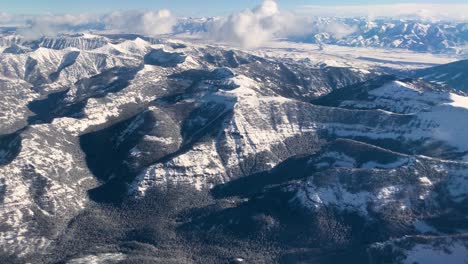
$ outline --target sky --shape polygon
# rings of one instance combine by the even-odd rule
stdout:
[[[19,14],[38,14],[51,13],[56,14],[93,12],[94,13],[103,13],[118,10],[152,10],[165,8],[170,10],[177,15],[184,16],[202,16],[225,15],[237,10],[240,10],[261,4],[262,0],[0,0],[0,12]],[[371,1],[351,0],[277,0],[278,3],[282,9],[295,11],[300,10],[305,6],[336,6],[365,5],[396,4],[411,2],[411,3],[434,4],[467,4],[467,0],[413,0],[409,1],[389,0],[377,0]]]

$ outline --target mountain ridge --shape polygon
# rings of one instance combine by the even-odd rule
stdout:
[[[399,251],[392,256],[402,263],[427,243],[439,251],[436,241],[457,240],[457,252],[463,252],[466,209],[463,204],[468,198],[466,174],[468,147],[465,139],[468,96],[451,83],[440,83],[429,80],[342,67],[316,67],[305,61],[259,56],[247,51],[165,38],[159,39],[123,35],[103,36],[61,36],[46,42],[49,47],[24,47],[21,52],[0,53],[0,76],[5,92],[0,118],[7,121],[0,128],[0,209],[2,253],[13,263],[34,260],[39,263],[77,263],[89,261],[134,262],[145,261],[213,263],[231,262],[239,258],[258,263],[284,262],[297,263],[302,260],[337,261],[348,258],[358,261],[388,257],[380,244]],[[403,248],[394,237],[412,240],[412,247]],[[464,69],[447,65],[454,76]],[[419,235],[430,242],[424,243],[412,238]]]

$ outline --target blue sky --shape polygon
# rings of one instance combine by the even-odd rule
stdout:
[[[239,9],[249,8],[258,5],[263,0],[0,0],[0,11],[4,12],[20,14],[66,13],[78,13],[87,12],[100,13],[118,10],[135,10],[158,9],[165,8],[169,9],[178,15],[190,15],[194,16],[207,15],[223,15]],[[412,1],[384,0],[366,1],[356,0],[277,0],[282,9],[294,10],[303,5],[346,5],[389,4],[410,2],[413,3],[439,3],[443,4],[452,3],[466,4],[468,0],[410,0]]]

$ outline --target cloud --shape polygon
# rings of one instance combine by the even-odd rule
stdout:
[[[22,15],[15,15],[8,13],[4,12],[0,12],[0,26],[5,27],[9,27],[24,26],[26,21],[27,17]]]
[[[42,36],[54,36],[62,32],[78,31],[84,29],[96,29],[100,27],[100,20],[98,16],[90,14],[77,14],[75,15],[68,14],[64,15],[49,15],[37,16],[23,17],[25,25],[16,31],[27,40],[31,40],[36,39]]]
[[[266,0],[258,7],[240,12],[234,13],[227,17],[219,19],[211,24],[208,31],[209,37],[215,40],[240,46],[246,48],[253,48],[258,47],[271,40],[278,38],[287,38],[291,37],[297,39],[319,33],[327,33],[334,38],[340,39],[353,33],[358,29],[354,26],[350,26],[338,21],[332,21],[322,22],[310,17],[290,12],[281,11],[275,1],[271,0]]]
[[[163,9],[163,10],[143,12],[134,11],[116,12],[104,16],[103,21],[107,30],[118,32],[131,33],[149,35],[158,35],[171,33],[177,22],[176,18],[169,10]]]
[[[308,5],[302,6],[296,10],[298,14],[313,16],[326,16],[333,17],[337,16],[342,17],[363,17],[376,18],[380,17],[401,18],[408,18],[428,20],[457,20],[462,21],[468,19],[468,4],[432,4],[410,3],[404,3],[402,4],[363,5],[324,6],[312,5]]]
[[[313,28],[317,30],[313,33],[327,33],[336,39],[340,39],[354,33],[358,30],[357,26],[351,26],[338,21],[329,21],[331,22],[321,24],[321,23],[318,24]]]
[[[104,31],[115,33],[129,33],[149,35],[150,36],[171,33],[173,28],[177,22],[177,18],[168,10],[158,10],[145,12],[135,11],[115,12],[102,15],[90,14],[75,14],[30,16],[12,15],[4,13],[0,13],[0,25],[16,25],[19,27],[17,32],[28,40],[36,39],[42,36],[54,36],[60,33],[69,33],[85,31]]]
[[[248,9],[241,12],[234,13],[225,18],[218,19],[209,26],[208,33],[210,37],[216,40],[233,44],[248,48],[257,47],[274,38],[283,37],[290,35],[302,34],[306,31],[305,24],[300,21],[298,17],[291,13],[280,11],[276,2],[272,0],[266,0],[259,6],[253,9]]]
[[[262,4],[254,8],[236,12],[228,16],[209,20],[202,27],[207,30],[204,37],[217,41],[248,48],[258,47],[269,41],[279,38],[307,39],[316,34],[325,33],[324,38],[330,37],[340,39],[354,33],[358,30],[357,26],[346,25],[346,21],[338,19],[321,19],[317,17],[357,17],[355,16],[374,18],[378,17],[407,18],[415,18],[427,20],[443,19],[468,20],[468,4],[403,4],[381,5],[341,6],[319,6],[309,5],[303,6],[295,12],[282,11],[275,0],[265,0]],[[22,15],[14,15],[0,12],[0,26],[19,26],[17,32],[27,39],[36,39],[42,36],[54,36],[60,33],[73,33],[87,31],[115,33],[132,33],[153,36],[181,32],[178,22],[188,20],[180,20],[169,11],[164,9],[152,11],[122,11],[99,15],[95,14],[79,14],[28,16]]]
[[[8,13],[2,12],[0,12],[0,23],[5,24],[3,23],[7,23],[13,20],[14,16]]]

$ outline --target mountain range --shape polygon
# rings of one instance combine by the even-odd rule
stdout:
[[[172,36],[158,38],[129,34],[92,34],[86,33],[26,40],[14,34],[6,34],[1,38],[0,81],[3,96],[0,111],[0,255],[5,263],[393,263],[465,262],[468,254],[467,224],[468,174],[468,98],[466,61],[413,70],[322,66],[318,67],[306,60],[289,60],[273,56],[263,57],[251,51],[189,41]],[[338,41],[321,33],[309,40],[344,45],[392,47],[437,52],[452,52],[466,43],[466,25],[425,25],[400,21],[391,28],[387,22],[368,23],[361,20],[345,20],[368,30],[363,38],[348,36]],[[197,28],[192,23],[180,24],[180,31],[204,30],[202,19]]]
[[[452,54],[466,57],[466,49],[468,45],[468,23],[464,21],[429,21],[410,19],[400,19],[380,18],[374,19],[363,17],[349,18],[327,17],[306,17],[300,22],[305,25],[297,25],[297,29],[292,30],[275,37],[297,42],[312,43],[322,45],[336,45],[352,47],[365,47],[395,49],[404,49],[419,52],[429,52],[439,54]],[[206,39],[212,38],[214,28],[217,23],[224,20],[220,17],[181,17],[176,20],[169,35],[194,35]],[[5,27],[0,29],[3,34],[0,40],[1,45],[9,47],[9,43],[35,42],[21,36],[22,27]],[[65,31],[80,33],[84,31],[93,32],[101,34],[109,33],[105,24],[101,22],[78,26],[68,25]],[[53,43],[46,43],[54,37],[44,41],[43,45],[48,46]],[[99,46],[105,43],[94,43]],[[14,51],[16,47],[13,47],[9,50]],[[74,46],[79,44],[75,42]]]

